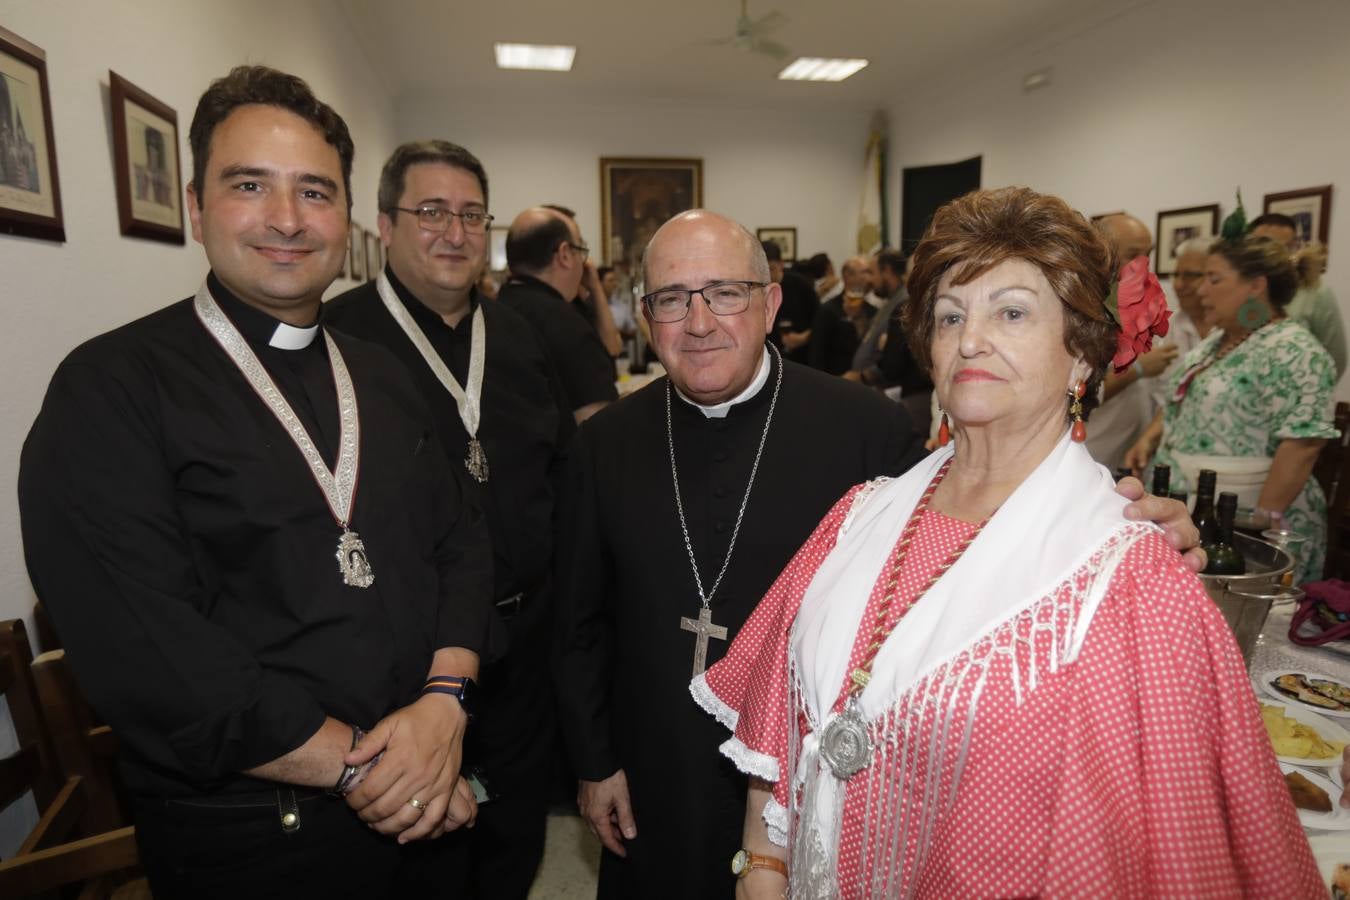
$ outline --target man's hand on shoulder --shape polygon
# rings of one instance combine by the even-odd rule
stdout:
[[[1171,545],[1183,553],[1184,562],[1195,572],[1201,572],[1207,563],[1207,557],[1199,545],[1199,535],[1184,504],[1179,501],[1147,494],[1141,482],[1132,476],[1121,480],[1116,487],[1117,493],[1133,501],[1124,510],[1125,518],[1137,521],[1152,521],[1163,528],[1167,539]]]
[[[627,856],[622,840],[636,838],[637,834],[625,773],[621,769],[602,781],[579,781],[577,803],[582,816],[605,847],[620,857]]]

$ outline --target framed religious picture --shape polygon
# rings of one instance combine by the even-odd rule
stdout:
[[[348,261],[350,278],[356,281],[366,281],[366,273],[364,229],[353,221],[350,226]]]
[[[1178,248],[1187,241],[1196,238],[1213,238],[1218,234],[1219,214],[1218,203],[1204,206],[1172,210],[1160,211],[1157,216],[1154,271],[1159,278],[1169,277],[1175,272]]]
[[[638,158],[601,158],[600,163],[602,229],[602,261],[628,274],[634,270],[648,241],[658,228],[675,214],[702,206],[702,159]]]
[[[185,244],[183,217],[178,127],[176,111],[110,70],[110,92],[116,187],[121,234],[180,244]]]
[[[64,242],[65,238],[45,55],[43,51],[10,31],[0,27],[0,233]]]
[[[1332,193],[1332,184],[1323,186],[1264,195],[1263,213],[1278,213],[1286,215],[1293,219],[1296,225],[1298,244],[1304,244],[1315,240],[1325,246],[1328,242]]]
[[[365,279],[373,281],[377,278],[381,268],[381,242],[378,234],[370,231],[364,231],[364,253],[366,265]]]
[[[774,227],[770,228],[757,228],[756,235],[761,242],[770,241],[778,245],[781,252],[783,262],[790,263],[796,261],[797,228],[793,227]]]

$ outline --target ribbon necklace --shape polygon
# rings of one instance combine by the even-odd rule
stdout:
[[[374,575],[363,542],[357,533],[349,528],[359,470],[360,425],[356,394],[344,360],[328,332],[323,332],[337,395],[340,421],[339,452],[334,469],[330,471],[304,425],[241,334],[221,309],[204,283],[194,299],[194,309],[200,321],[282,425],[308,464],[309,470],[319,487],[336,522],[342,530],[337,547],[336,556],[344,584],[365,589],[374,583]]]
[[[487,457],[476,435],[481,419],[481,400],[485,363],[485,326],[481,302],[475,310],[472,319],[469,368],[466,389],[458,382],[398,297],[385,272],[381,271],[376,282],[378,293],[385,307],[418,351],[437,378],[455,400],[460,418],[469,437],[465,466],[472,477],[480,484],[488,482],[489,472]]]

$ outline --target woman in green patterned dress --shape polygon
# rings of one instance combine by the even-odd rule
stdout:
[[[1171,466],[1173,490],[1193,491],[1180,463],[1185,456],[1223,456],[1270,459],[1270,468],[1256,502],[1257,509],[1285,519],[1287,527],[1306,538],[1299,551],[1298,582],[1320,577],[1326,545],[1326,498],[1311,472],[1324,441],[1334,437],[1332,393],[1336,379],[1334,364],[1325,350],[1303,326],[1285,318],[1284,311],[1297,289],[1297,271],[1285,247],[1266,238],[1250,236],[1216,242],[1211,248],[1200,296],[1206,317],[1214,330],[1185,357],[1169,379],[1168,404],[1126,456],[1126,464],[1141,471],[1149,460]]]

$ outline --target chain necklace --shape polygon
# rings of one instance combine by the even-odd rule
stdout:
[[[928,486],[902,532],[874,623],[866,652],[858,667],[851,672],[842,692],[845,699],[844,707],[822,732],[820,743],[820,755],[838,779],[846,780],[869,764],[872,752],[872,742],[866,719],[859,706],[859,697],[870,680],[872,667],[880,650],[890,635],[909,611],[963,555],[991,519],[994,513],[984,519],[948,556],[931,575],[922,588],[905,604],[893,621],[887,623],[891,608],[898,598],[900,574],[910,546],[937,490],[952,464],[952,459],[947,459]]]
[[[703,610],[708,608],[728,568],[753,486],[772,421],[782,383],[783,363],[777,348],[773,347],[778,369],[773,395],[743,498],[723,562],[711,589],[705,594],[702,581],[691,540],[682,503],[675,453],[671,412],[672,402],[672,387],[668,378],[666,396],[666,414],[667,436],[676,506],[684,542]]]

